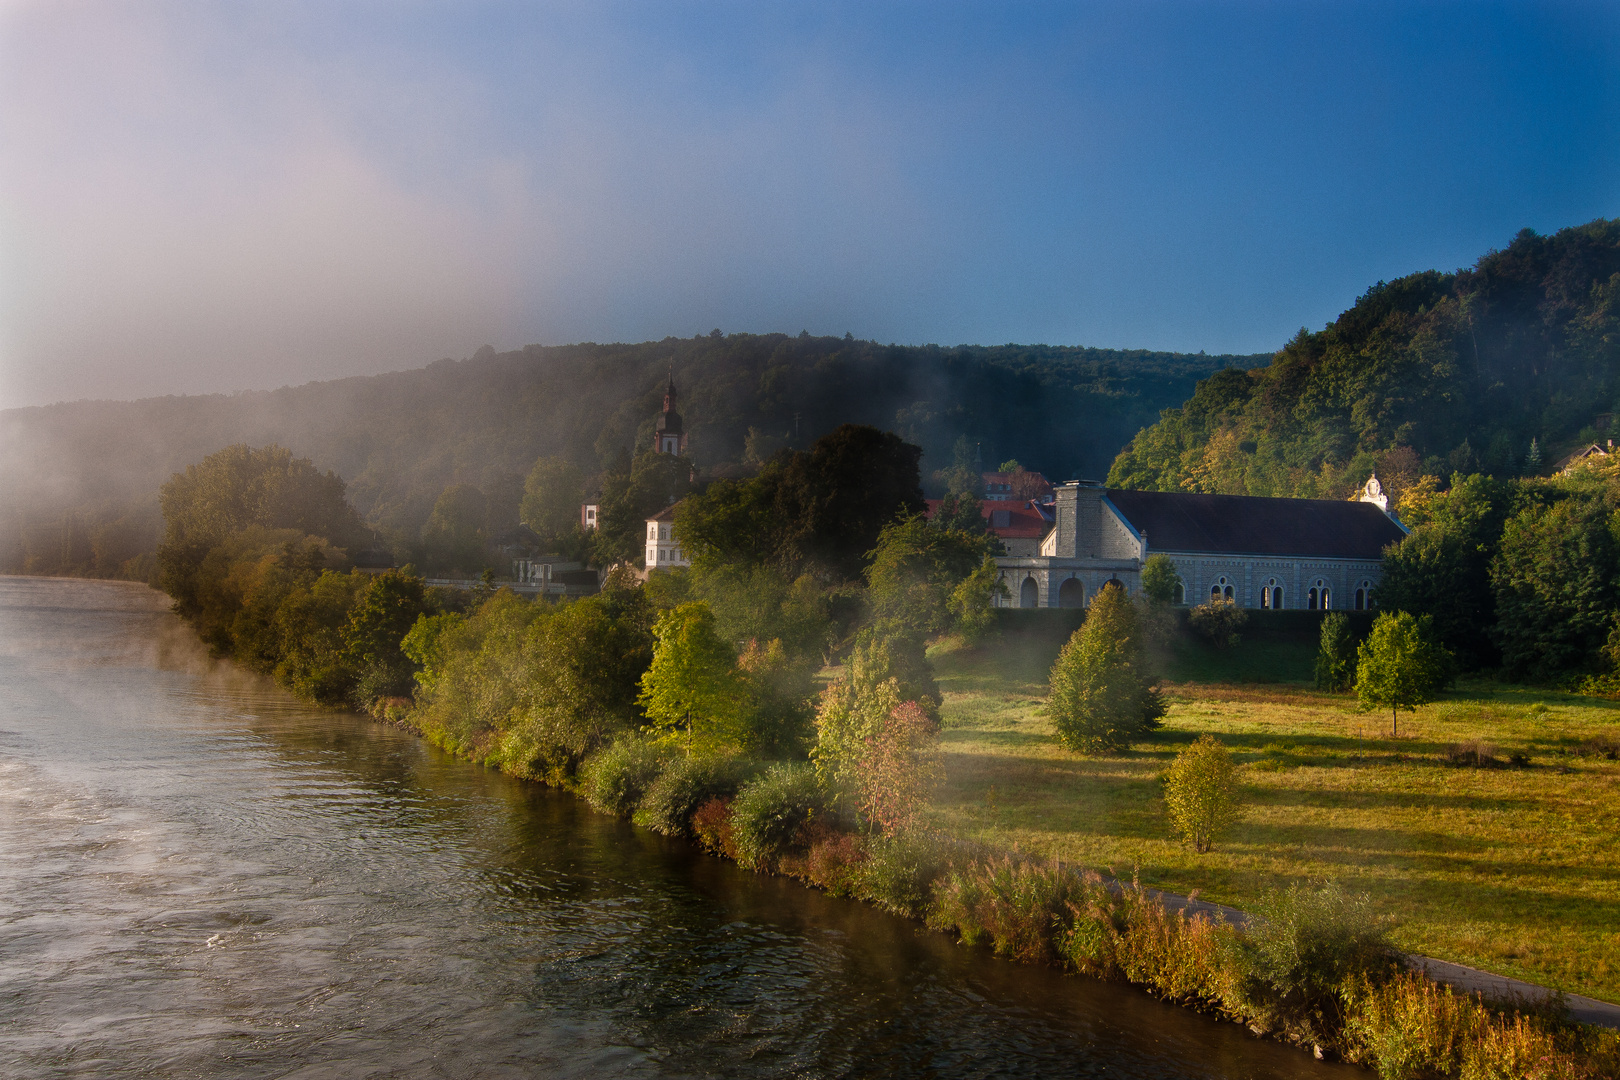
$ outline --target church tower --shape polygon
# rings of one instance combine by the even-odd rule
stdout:
[[[663,413],[657,422],[654,434],[653,448],[656,453],[679,455],[684,454],[686,447],[686,438],[681,417],[676,410],[677,393],[671,372],[667,383],[663,406]]]

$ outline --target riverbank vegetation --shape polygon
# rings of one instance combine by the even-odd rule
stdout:
[[[165,489],[170,524],[161,558],[177,607],[213,644],[313,700],[362,706],[469,760],[580,793],[596,807],[756,868],[881,905],[1010,957],[1124,982],[1319,1051],[1374,1064],[1386,1075],[1520,1076],[1528,1060],[1547,1077],[1612,1075],[1618,1050],[1611,1036],[1567,1023],[1553,1003],[1490,1006],[1403,974],[1397,946],[1471,961],[1494,941],[1517,950],[1483,956],[1490,966],[1576,989],[1608,992],[1615,964],[1597,930],[1612,909],[1609,780],[1598,718],[1546,705],[1542,739],[1510,739],[1521,716],[1470,696],[1420,708],[1397,741],[1343,696],[1308,690],[1320,628],[1315,613],[1275,613],[1218,642],[1192,632],[1166,608],[1107,589],[1092,607],[1106,616],[1072,639],[1070,672],[1053,665],[1084,613],[993,611],[992,537],[918,518],[917,455],[897,438],[855,428],[781,467],[689,497],[677,518],[695,565],[638,580],[617,570],[597,596],[561,603],[524,600],[508,591],[434,592],[410,571],[347,572],[332,534],[349,527],[339,483],[276,451],[238,451],[206,460]],[[1208,852],[1174,838],[1159,783],[1177,752],[1205,734],[1219,740],[1235,765],[1227,832]],[[1084,756],[1062,746],[1048,691],[1072,682],[1076,708],[1129,719]],[[1149,667],[1174,678],[1211,664],[1222,670],[1263,669],[1302,685],[1266,691],[1181,683],[1155,689]],[[1252,913],[1245,927],[1165,907],[1147,887],[1202,891]],[[885,468],[840,467],[841,444],[890,457]],[[248,494],[300,490],[295,514],[283,498]]]

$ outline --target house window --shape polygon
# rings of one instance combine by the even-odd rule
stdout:
[[[1179,606],[1185,604],[1185,591],[1183,583],[1177,579],[1173,589],[1173,604]]]
[[[1211,588],[1211,600],[1222,599],[1230,601],[1234,599],[1234,589],[1226,577],[1222,576],[1216,579]]]

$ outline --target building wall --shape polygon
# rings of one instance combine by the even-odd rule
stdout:
[[[677,540],[672,536],[672,523],[647,520],[645,563],[647,570],[680,566],[689,566],[690,562]]]

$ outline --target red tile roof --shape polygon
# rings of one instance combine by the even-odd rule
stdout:
[[[1040,539],[1050,526],[1039,512],[1024,504],[1015,505],[1008,501],[986,501],[981,504],[981,512],[986,521],[988,531],[1004,539]],[[927,503],[927,517],[931,519],[937,512],[943,500],[929,499]]]

